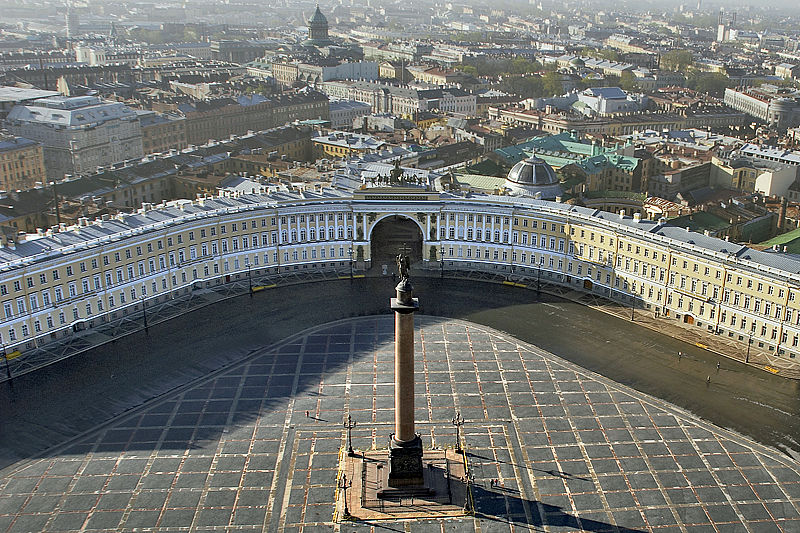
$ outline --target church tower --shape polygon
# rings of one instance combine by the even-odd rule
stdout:
[[[328,31],[329,27],[327,18],[322,14],[318,4],[314,13],[308,20],[309,38],[302,43],[307,46],[329,46],[333,44],[328,35]]]

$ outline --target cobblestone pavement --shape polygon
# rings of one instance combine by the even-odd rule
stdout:
[[[367,449],[386,446],[393,417],[393,321],[390,315],[342,320],[311,329],[172,392],[40,456],[5,469],[0,478],[0,531],[266,531],[270,532],[363,531],[605,531],[670,533],[800,531],[800,466],[779,453],[704,422],[662,402],[623,387],[492,329],[457,320],[417,316],[417,426],[426,446],[445,447],[455,445],[453,417],[458,410],[467,422],[463,428],[474,484],[475,517],[438,522],[421,520],[375,524],[359,522],[334,523],[337,473],[345,437],[342,421],[349,413],[358,424],[353,431],[354,448]],[[491,487],[491,479],[500,479],[500,487]]]

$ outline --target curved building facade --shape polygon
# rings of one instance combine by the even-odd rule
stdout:
[[[347,193],[335,190],[182,200],[156,206],[146,205],[135,214],[89,221],[83,218],[77,226],[54,228],[39,235],[8,238],[0,250],[0,340],[8,350],[25,350],[136,311],[143,302],[159,302],[197,290],[246,278],[308,270],[349,270],[352,261],[359,269],[391,263],[400,245],[409,244],[413,260],[431,269],[483,270],[559,284],[617,299],[659,316],[739,341],[753,339],[755,349],[793,359],[800,350],[800,261],[783,254],[763,252],[657,222],[570,205],[521,197],[437,193],[406,187],[386,187]]]

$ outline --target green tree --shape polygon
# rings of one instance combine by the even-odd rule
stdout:
[[[688,67],[692,65],[693,61],[693,56],[691,52],[687,50],[673,50],[661,56],[660,61],[660,66],[663,70],[677,72],[685,72]]]
[[[720,97],[724,96],[724,92],[729,83],[729,79],[727,75],[718,72],[716,73],[708,73],[703,75],[698,78],[694,89],[700,92],[709,94],[710,96]]]
[[[534,64],[530,61],[523,58],[517,58],[512,61],[510,67],[510,74],[525,74],[530,73],[535,71]]]
[[[610,74],[604,76],[605,81],[604,86],[611,87],[619,87],[620,85],[620,77],[616,75]]]
[[[543,93],[543,85],[542,78],[537,75],[531,75],[527,76],[513,76],[505,77],[500,84],[500,89],[506,92],[514,94],[524,98],[532,98],[541,97]]]
[[[633,92],[639,89],[637,77],[629,71],[624,71],[619,79],[619,87],[623,90],[627,92]]]
[[[599,50],[593,47],[586,46],[581,50],[580,55],[583,56],[605,59],[610,61],[614,61],[618,62],[622,59],[619,53],[610,49],[603,49]]]
[[[613,50],[609,49],[604,49],[599,52],[599,57],[606,60],[619,62],[622,58],[619,53]]]
[[[542,77],[543,89],[543,95],[546,96],[562,95],[564,91],[561,74],[550,71]]]

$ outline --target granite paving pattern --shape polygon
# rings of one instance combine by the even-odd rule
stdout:
[[[418,315],[416,335],[417,367],[416,424],[426,446],[445,447],[455,445],[454,415],[458,410],[465,419],[464,440],[474,481],[475,516],[444,521],[334,522],[337,471],[346,436],[342,421],[349,413],[358,424],[352,432],[355,449],[386,447],[393,420],[393,320],[389,315],[339,321],[314,328],[251,355],[242,362],[174,391],[34,459],[18,463],[0,474],[0,531],[265,531],[269,532],[364,531],[538,531],[734,533],[800,532],[800,466],[782,454],[704,422],[665,403],[616,384],[497,331],[462,321]]]

